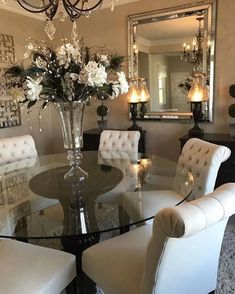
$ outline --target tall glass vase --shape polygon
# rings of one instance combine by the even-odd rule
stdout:
[[[85,107],[85,103],[78,101],[72,101],[70,102],[55,102],[54,104],[60,118],[62,132],[64,143],[64,148],[67,149],[67,157],[69,161],[71,168],[64,176],[65,179],[75,179],[81,181],[88,177],[88,174],[80,167],[82,155],[81,150],[83,146],[83,118]]]

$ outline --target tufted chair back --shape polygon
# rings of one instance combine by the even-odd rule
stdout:
[[[140,134],[139,131],[128,131],[108,130],[104,130],[101,134],[100,138],[99,151],[115,151],[137,153],[138,151],[138,143],[140,138]]]
[[[221,186],[212,193],[206,196],[184,204],[180,206],[161,209],[154,219],[152,236],[148,244],[145,262],[145,269],[142,281],[142,293],[147,294],[177,293],[184,294],[202,294],[211,292],[216,288],[217,272],[221,246],[225,229],[229,216],[235,213],[235,183],[229,183]]]
[[[22,135],[24,136],[20,136],[7,138],[0,139],[0,166],[26,159],[33,158],[37,157],[37,152],[34,141],[31,135]]]
[[[184,146],[180,157],[178,161],[177,169],[183,171],[188,172],[188,171],[192,173],[194,180],[194,185],[193,190],[190,196],[189,201],[200,197],[212,192],[214,188],[219,168],[222,162],[226,161],[229,157],[231,153],[230,149],[226,147],[210,143],[196,138],[191,138],[193,139],[188,140]],[[180,195],[182,189],[179,178],[180,174],[175,178],[175,189]]]

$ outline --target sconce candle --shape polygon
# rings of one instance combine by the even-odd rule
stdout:
[[[138,86],[138,80],[136,79],[132,79],[131,81],[129,90],[128,95],[128,101],[130,104],[130,110],[132,122],[132,126],[127,130],[141,130],[142,128],[137,125],[136,121],[138,112],[137,108],[140,98]]]
[[[202,109],[202,102],[207,101],[208,99],[208,94],[207,87],[206,87],[204,79],[205,75],[202,73],[193,75],[193,81],[192,86],[188,94],[188,99],[192,104],[193,112],[194,124],[193,128],[189,130],[188,135],[189,133],[189,137],[196,137],[201,138],[203,135],[203,129],[201,129],[198,125],[198,123],[203,116]]]
[[[130,104],[130,108],[131,118],[133,122],[132,126],[128,129],[131,130],[141,130],[142,128],[138,126],[137,127],[136,120],[138,113],[138,108],[137,110],[138,103],[141,103],[140,112],[140,117],[144,117],[146,110],[145,103],[150,100],[149,99],[149,92],[146,85],[146,79],[142,78],[136,78],[138,77],[131,79],[130,84],[128,96],[128,101]]]
[[[148,89],[146,83],[146,79],[141,79],[140,84],[140,92],[139,96],[141,105],[140,110],[140,117],[143,118],[144,118],[145,114],[147,110],[145,104],[145,103],[149,101],[150,97]]]

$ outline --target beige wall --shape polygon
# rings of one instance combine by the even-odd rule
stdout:
[[[214,123],[203,125],[204,130],[208,132],[229,132],[228,126],[229,118],[227,114],[227,107],[232,101],[227,93],[229,85],[235,82],[235,72],[234,68],[235,58],[235,35],[234,33],[235,21],[234,13],[235,9],[235,1],[231,0],[218,0],[218,10],[216,60]],[[172,0],[167,1],[161,0],[141,0],[143,1],[117,7],[112,14],[108,9],[100,11],[88,18],[80,18],[77,23],[78,27],[79,37],[85,37],[85,43],[89,46],[105,46],[113,51],[127,56],[127,15],[145,11],[159,9],[193,2],[194,1]],[[191,126],[191,123],[151,122],[138,122],[147,132],[147,152],[164,156],[175,159],[178,157],[180,151],[179,144],[179,137],[185,134]],[[0,27],[2,32],[8,32],[13,34],[17,44],[22,43],[25,36],[32,35],[42,38],[43,34],[42,28],[42,24],[37,21],[32,21],[22,17],[15,17],[11,19],[7,17],[3,17],[0,11]],[[108,103],[111,109],[108,126],[112,128],[125,128],[129,127],[131,123],[128,119],[128,106],[126,97],[122,96],[115,100]],[[51,135],[53,132],[54,152],[62,148],[62,144],[59,126],[56,116],[53,113],[52,120],[47,117],[48,130],[44,134],[39,134],[34,130],[35,138],[40,147],[44,152],[45,145],[40,138],[48,140],[50,146]],[[84,129],[95,128],[97,117],[95,110],[95,106],[86,109]],[[58,44],[63,35],[69,39],[71,31],[71,22],[56,24],[58,32],[54,44]],[[8,135],[8,131],[2,130],[0,130],[0,136]],[[22,132],[26,130],[24,125],[23,128],[13,128]],[[13,127],[9,132],[12,134]],[[51,122],[51,130],[49,125]]]
[[[0,137],[7,137],[19,135],[26,134],[30,133],[34,137],[37,147],[39,153],[49,153],[53,152],[53,143],[51,124],[51,116],[49,108],[45,110],[42,114],[42,118],[46,117],[47,119],[42,119],[41,123],[43,131],[39,133],[39,125],[38,116],[39,106],[32,108],[28,117],[27,109],[24,105],[25,108],[21,109],[22,125],[20,126],[10,128],[0,129]],[[33,39],[42,40],[45,35],[43,31],[43,23],[40,21],[34,20],[31,18],[27,18],[14,13],[10,13],[4,10],[0,10],[0,33],[11,34],[14,38],[16,58],[20,62],[24,53],[24,47],[25,39],[29,36]],[[31,122],[29,125],[29,118],[30,117]],[[31,124],[32,129],[28,128]]]

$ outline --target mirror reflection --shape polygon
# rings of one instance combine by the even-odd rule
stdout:
[[[129,75],[131,79],[144,79],[148,88],[150,100],[145,102],[145,115],[140,109],[143,103],[139,103],[138,108],[138,117],[142,119],[192,119],[192,106],[188,98],[188,93],[192,85],[193,79],[195,75],[200,74],[203,78],[203,82],[208,91],[208,99],[202,103],[202,109],[203,115],[201,120],[208,121],[212,121],[213,90],[214,78],[214,71],[215,21],[215,1],[209,1],[205,4],[196,6],[188,5],[170,9],[151,12],[129,16]]]

